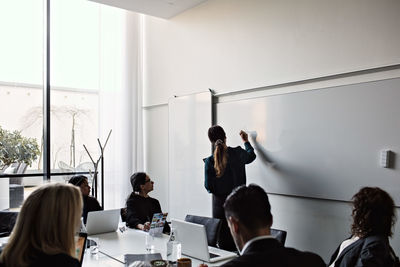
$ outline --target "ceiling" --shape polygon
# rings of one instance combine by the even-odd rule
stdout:
[[[120,8],[132,11],[166,19],[172,18],[174,16],[202,3],[208,0],[89,0],[96,2]]]

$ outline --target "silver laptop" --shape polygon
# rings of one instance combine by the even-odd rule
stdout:
[[[180,220],[172,219],[172,227],[176,229],[177,238],[181,243],[182,249],[181,247],[182,254],[208,262],[214,262],[228,259],[238,256],[235,253],[208,246],[205,226]]]
[[[99,233],[113,232],[117,230],[118,226],[120,213],[120,209],[111,209],[113,210],[108,210],[96,211],[88,212],[86,227],[86,228],[88,235],[101,234]]]

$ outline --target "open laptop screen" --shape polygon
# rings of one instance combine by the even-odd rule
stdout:
[[[76,257],[79,261],[81,265],[82,265],[84,254],[86,246],[87,235],[88,234],[80,232],[82,233],[79,233],[78,237],[75,244],[76,250]]]
[[[120,209],[112,209],[110,210],[105,210],[88,212],[87,222],[86,225],[86,229],[89,236],[91,235],[109,232],[113,232],[117,230],[120,216]]]
[[[168,213],[155,213],[153,216],[150,226],[150,228],[149,233],[154,236],[158,236],[162,234],[163,229],[166,222],[167,217]]]

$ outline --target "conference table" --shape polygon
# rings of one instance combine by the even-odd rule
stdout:
[[[89,236],[88,239],[92,237],[98,238],[99,247],[99,251],[96,255],[91,254],[90,249],[86,250],[83,263],[83,267],[108,267],[125,266],[124,259],[124,254],[141,254],[150,253],[146,251],[146,237],[147,233],[139,230],[131,229],[124,227],[119,227],[119,231]],[[163,259],[166,259],[166,246],[169,236],[164,234],[160,237],[154,237],[154,249],[152,253],[160,253]],[[192,267],[198,267],[203,261],[189,257],[192,261]],[[228,260],[212,263],[205,263],[209,266],[219,266],[226,262],[230,261]],[[182,257],[187,257],[186,255],[182,255]]]
[[[88,236],[88,239],[93,238],[98,238],[98,244],[99,252],[96,254],[92,254],[89,248],[86,249],[82,266],[85,267],[120,267],[125,266],[124,257],[125,254],[137,254],[156,253],[160,253],[163,259],[166,259],[166,246],[169,236],[164,234],[160,237],[154,237],[154,250],[150,252],[146,251],[146,237],[147,233],[142,231],[128,228],[120,225],[119,230],[115,232],[106,233]],[[191,258],[192,262],[192,267],[198,267],[203,261],[189,257],[185,255],[181,256]],[[212,263],[205,263],[209,266],[219,266],[229,261],[228,260]],[[7,243],[8,237],[0,238],[0,244]]]

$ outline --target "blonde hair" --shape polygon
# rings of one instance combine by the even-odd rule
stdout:
[[[17,218],[15,226],[9,240],[0,257],[0,262],[8,267],[23,267],[31,265],[37,258],[40,253],[52,255],[62,253],[75,257],[75,243],[74,236],[79,227],[80,219],[82,211],[82,199],[80,189],[72,185],[56,183],[58,184],[49,184],[42,186],[33,192],[25,201]]]

